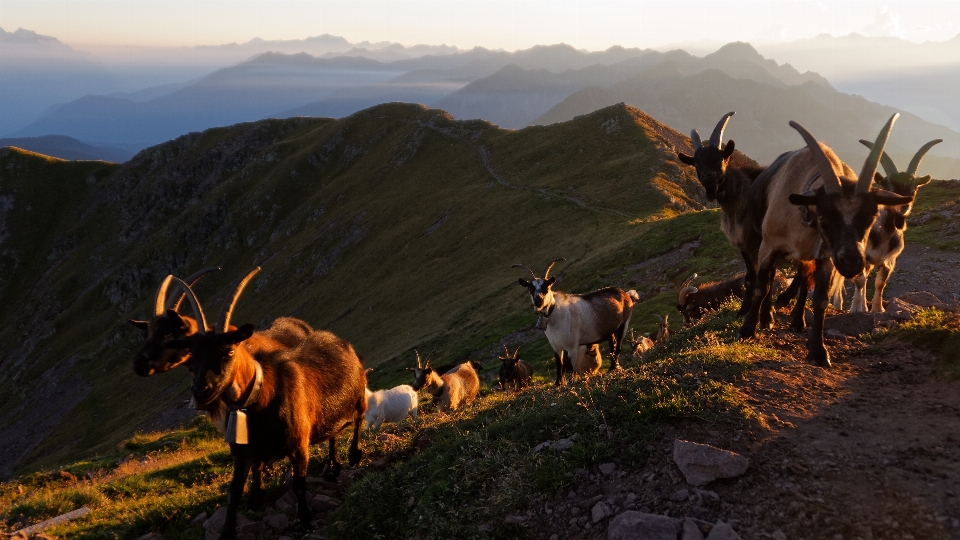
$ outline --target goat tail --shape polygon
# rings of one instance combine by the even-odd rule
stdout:
[[[636,302],[640,302],[640,297],[636,290],[630,289],[632,290],[630,290],[626,292],[627,296],[628,296]]]
[[[828,291],[827,297],[834,309],[839,311],[842,310],[843,298],[845,279],[840,273],[834,270],[831,276],[831,282]]]

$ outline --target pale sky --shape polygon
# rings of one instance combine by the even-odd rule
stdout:
[[[612,45],[642,48],[702,40],[725,42],[740,40],[756,43],[789,41],[826,33],[839,36],[854,32],[872,36],[894,36],[916,42],[949,40],[960,32],[960,0],[877,1],[873,0],[681,0],[671,1],[473,0],[0,0],[0,26],[8,31],[24,28],[55,37],[72,46],[95,45],[182,46],[245,42],[255,37],[266,39],[300,39],[325,33],[343,36],[349,41],[389,41],[405,44],[446,44],[466,48],[477,46],[515,50],[538,44],[567,43],[581,49],[602,50]]]

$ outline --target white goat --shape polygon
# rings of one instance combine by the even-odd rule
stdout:
[[[394,388],[373,392],[366,388],[367,410],[365,414],[365,422],[367,429],[378,432],[383,422],[399,422],[408,416],[415,420],[418,418],[418,394],[410,385],[401,385]]]
[[[630,319],[635,301],[639,301],[639,295],[633,290],[625,292],[619,288],[609,287],[585,294],[570,294],[551,290],[557,277],[549,277],[549,272],[555,263],[566,259],[556,259],[548,265],[541,279],[523,263],[512,266],[524,268],[530,273],[532,280],[519,279],[519,284],[528,289],[536,312],[547,321],[545,333],[554,351],[557,371],[556,385],[562,385],[565,367],[573,368],[572,361],[578,358],[580,345],[590,345],[608,341],[611,353],[611,370],[619,368],[619,354]]]

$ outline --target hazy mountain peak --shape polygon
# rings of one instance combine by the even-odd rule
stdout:
[[[742,61],[761,62],[765,60],[763,56],[749,43],[740,41],[725,44],[715,52],[704,57],[705,60],[724,61]]]
[[[42,35],[30,30],[19,28],[13,32],[8,32],[0,27],[0,44],[5,46],[28,47],[41,47],[47,49],[74,50],[56,38],[51,36]]]

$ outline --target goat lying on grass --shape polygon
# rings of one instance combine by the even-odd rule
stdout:
[[[366,427],[372,431],[378,431],[383,422],[400,422],[408,416],[416,421],[418,417],[418,394],[410,385],[400,385],[390,389],[375,391],[365,390],[367,409],[365,416]]]
[[[499,372],[499,378],[501,389],[506,390],[511,387],[518,391],[532,383],[533,367],[519,357],[519,346],[512,355],[504,344],[504,356],[498,358],[501,362],[501,366]]]
[[[417,368],[406,368],[414,373],[415,381],[413,388],[418,391],[425,388],[434,398],[433,402],[442,413],[459,409],[462,405],[471,403],[479,393],[480,382],[472,361],[468,361],[458,365],[441,376],[429,366],[432,353],[421,368],[421,359],[417,353]]]
[[[633,310],[634,302],[639,300],[639,295],[633,290],[625,292],[619,288],[609,287],[585,294],[570,294],[552,290],[557,278],[548,275],[555,263],[566,259],[556,259],[547,266],[542,277],[537,277],[530,268],[522,264],[513,265],[527,270],[531,277],[531,282],[520,277],[519,284],[529,290],[535,310],[547,323],[545,333],[554,351],[557,374],[556,385],[561,386],[566,365],[579,357],[580,345],[592,345],[608,340],[611,353],[611,370],[618,369],[620,350]],[[565,361],[565,357],[572,360]]]
[[[270,352],[262,351],[255,357],[242,343],[253,337],[253,324],[245,324],[231,331],[230,319],[238,298],[255,272],[251,272],[238,283],[223,310],[214,331],[210,332],[200,303],[187,284],[176,280],[187,293],[201,330],[187,338],[171,340],[164,345],[173,349],[190,349],[195,371],[191,391],[199,406],[204,407],[221,400],[230,405],[232,423],[228,433],[234,465],[233,477],[229,490],[226,520],[220,536],[221,540],[233,539],[236,535],[236,514],[249,469],[254,465],[289,457],[293,466],[293,489],[298,501],[298,516],[302,527],[310,528],[311,513],[306,500],[306,476],[311,444],[329,441],[329,454],[324,475],[332,481],[339,475],[340,466],[336,457],[336,436],[351,423],[355,429],[348,454],[351,466],[357,464],[363,455],[358,446],[360,429],[366,409],[366,373],[351,344],[329,332],[317,331],[311,333],[295,350],[279,347]]]

